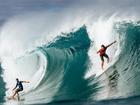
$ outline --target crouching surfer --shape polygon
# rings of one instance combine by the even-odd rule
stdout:
[[[16,80],[16,85],[13,89],[14,93],[13,94],[9,99],[15,99],[16,94],[18,99],[19,101],[20,99],[19,92],[23,91],[23,84],[21,83],[29,83],[29,81],[20,81],[17,77]]]

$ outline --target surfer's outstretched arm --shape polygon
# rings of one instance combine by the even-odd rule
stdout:
[[[117,42],[118,41],[115,41],[106,46],[107,47],[109,47],[113,44]]]
[[[16,85],[13,89],[14,91],[17,87],[17,83]]]
[[[28,81],[21,81],[24,83],[31,83]]]

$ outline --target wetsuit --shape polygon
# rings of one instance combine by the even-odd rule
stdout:
[[[109,59],[108,55],[105,53],[107,48],[108,47],[103,47],[105,48],[101,48],[99,51],[99,54],[102,61],[104,61],[104,58],[102,57],[107,57],[105,58]]]
[[[23,89],[23,84],[22,86],[23,81],[18,81],[16,85],[17,88],[18,86],[17,90],[19,91],[22,91]]]

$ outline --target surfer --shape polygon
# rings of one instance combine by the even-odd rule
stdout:
[[[106,53],[107,48],[111,46],[113,44],[117,42],[115,41],[106,46],[105,45],[101,45],[101,49],[96,53],[98,54],[99,53],[102,63],[101,64],[102,69],[103,69],[104,63],[104,57],[107,58],[107,62],[109,62],[109,57]]]
[[[14,93],[11,98],[12,99],[16,99],[14,98],[16,94],[18,98],[18,100],[20,100],[19,93],[21,91],[23,91],[23,87],[22,83],[29,83],[29,81],[21,81],[17,78],[16,77],[16,82],[17,82],[15,87],[13,89]]]

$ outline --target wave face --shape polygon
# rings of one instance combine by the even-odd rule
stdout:
[[[119,51],[117,59],[115,63],[109,67],[107,71],[101,76],[99,78],[100,81],[104,81],[104,84],[103,82],[99,83],[103,85],[101,86],[104,86],[103,90],[98,93],[100,94],[98,98],[101,99],[102,96],[102,99],[113,98],[118,98],[134,96],[140,95],[140,86],[138,83],[138,82],[140,79],[140,74],[139,76],[140,70],[140,64],[139,66],[140,58],[140,53],[139,55],[140,49],[140,26],[139,22],[120,22],[115,24],[115,28],[114,28],[118,34],[119,38],[118,36],[120,42],[119,43]],[[103,94],[104,92],[104,96]]]
[[[54,101],[61,100],[80,100],[89,98],[95,91],[95,90],[90,91],[90,86],[88,86],[88,81],[84,79],[84,76],[88,68],[89,60],[88,54],[87,53],[90,46],[90,40],[85,26],[81,27],[83,28],[78,29],[78,31],[74,32],[72,32],[63,37],[61,35],[59,38],[58,36],[56,41],[48,46],[46,46],[39,48],[45,55],[47,58],[48,63],[47,72],[49,72],[45,74],[45,76],[40,84],[44,85],[44,83],[47,85],[52,85],[46,90],[48,91],[55,90],[57,87],[57,90],[53,98]],[[47,84],[46,80],[49,80]],[[53,86],[57,84],[59,85],[57,86]],[[79,94],[82,92],[83,95]],[[52,88],[51,89],[51,90],[48,89]]]
[[[26,99],[26,101],[25,102],[29,104],[40,103],[44,103],[65,100],[63,101],[72,100],[85,100],[89,99],[94,96],[97,90],[97,84],[91,82],[94,81],[94,76],[90,76],[92,77],[88,79],[85,79],[84,77],[86,73],[89,68],[90,60],[89,61],[88,51],[90,47],[91,43],[90,39],[89,39],[87,31],[86,26],[82,26],[82,27],[78,29],[67,34],[63,33],[57,37],[53,41],[46,45],[43,45],[28,53],[24,56],[17,58],[13,62],[14,67],[12,66],[17,74],[14,74],[15,76],[26,79],[30,79],[31,83],[31,84],[24,87],[28,90],[20,95]],[[16,84],[9,79],[5,79],[8,85],[12,87],[12,84]],[[6,76],[9,73],[5,73]],[[7,92],[7,95],[9,95],[9,92]]]
[[[74,32],[70,32],[69,34],[65,35],[63,35],[63,34],[56,38],[56,40],[48,45],[44,45],[44,46],[38,48],[38,50],[42,52],[44,55],[47,61],[47,67],[45,71],[45,73],[42,79],[35,90],[34,91],[27,94],[28,99],[30,99],[30,98],[38,103],[39,102],[53,101],[66,100],[79,100],[88,99],[95,91],[96,93],[96,87],[92,89],[92,87],[90,90],[89,81],[90,80],[86,80],[85,81],[84,76],[88,68],[89,58],[87,53],[90,46],[90,40],[87,33],[86,28],[85,26],[81,27],[81,28]],[[30,100],[27,101],[30,102]]]
[[[102,75],[98,78],[91,74],[86,77],[87,73],[92,70],[93,71],[98,68],[93,68],[96,66],[100,67],[100,63],[97,65],[92,65],[91,61],[92,62],[96,62],[96,60],[93,56],[89,56],[92,52],[96,56],[94,52],[96,52],[97,44],[97,40],[98,39],[94,38],[93,46],[91,46],[91,42],[90,35],[87,31],[86,25],[81,27],[68,33],[62,33],[54,39],[47,44],[41,45],[38,47],[22,56],[15,59],[7,59],[3,61],[3,68],[5,69],[4,74],[4,79],[6,83],[6,88],[11,88],[15,82],[14,79],[19,76],[22,79],[28,79],[32,83],[25,85],[25,92],[20,94],[25,100],[25,104],[33,104],[54,102],[81,101],[89,101],[94,100],[97,96],[99,100],[100,99],[104,99],[113,98],[124,96],[123,97],[138,95],[140,94],[139,90],[140,85],[138,85],[139,78],[138,74],[140,69],[140,64],[139,66],[140,58],[140,26],[139,22],[114,22],[111,27],[115,33],[115,39],[117,39],[118,45],[115,50],[116,50],[114,55],[112,55],[112,59],[111,63],[105,73],[111,74],[111,72],[115,71],[115,76],[119,74],[119,77],[115,79],[115,83],[108,86],[107,80],[100,82],[104,78],[109,77]],[[131,83],[132,87],[128,88],[127,89],[128,83]],[[133,81],[129,81],[129,77],[134,77]],[[6,93],[6,95],[9,95],[9,91],[4,90]],[[117,89],[118,94],[115,94]],[[89,52],[92,48],[93,51]],[[103,88],[98,88],[101,86]],[[112,36],[113,37],[112,33],[110,33]],[[111,89],[109,86],[112,86]],[[11,77],[11,73],[13,74]],[[136,91],[133,93],[131,92]]]

